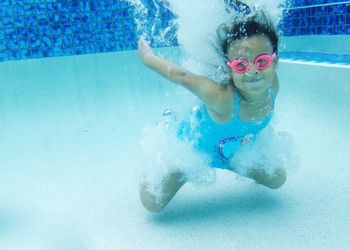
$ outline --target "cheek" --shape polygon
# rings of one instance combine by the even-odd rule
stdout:
[[[276,73],[275,70],[275,68],[273,67],[271,67],[263,71],[261,71],[261,73],[265,79],[270,79],[274,77]]]
[[[244,77],[244,74],[237,74],[233,73],[232,76],[232,78],[235,84],[238,84],[242,82]]]

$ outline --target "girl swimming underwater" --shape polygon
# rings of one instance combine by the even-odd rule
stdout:
[[[197,151],[208,156],[212,167],[226,169],[237,173],[236,167],[231,160],[237,151],[246,143],[254,143],[256,135],[266,127],[270,120],[273,112],[275,100],[279,89],[279,84],[276,71],[278,63],[278,37],[274,25],[263,11],[252,12],[245,8],[245,14],[219,26],[217,30],[218,46],[218,53],[226,59],[224,67],[229,74],[228,81],[218,82],[206,77],[194,74],[179,66],[155,55],[145,40],[141,38],[138,43],[138,51],[140,59],[145,65],[171,81],[184,87],[190,91],[201,100],[202,105],[192,112],[191,117],[180,124],[177,135],[180,140],[189,141]],[[157,193],[152,192],[151,184],[145,178],[141,181],[140,190],[141,201],[148,210],[155,212],[159,212],[167,205],[177,192],[187,181],[185,174],[180,171],[172,171],[163,176],[161,186]],[[257,166],[252,166],[244,175],[267,187],[274,189],[281,187],[287,178],[283,166],[277,167],[271,172]]]

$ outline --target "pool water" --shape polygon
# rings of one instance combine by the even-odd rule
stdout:
[[[186,184],[163,213],[156,215],[148,213],[141,205],[138,195],[138,179],[143,162],[139,158],[140,152],[139,141],[144,127],[157,121],[165,109],[185,110],[193,98],[182,89],[169,83],[144,67],[138,60],[135,51],[1,63],[0,69],[2,78],[0,97],[0,249],[229,249],[346,249],[350,244],[349,192],[350,162],[348,156],[350,152],[349,69],[281,62],[279,72],[281,86],[276,105],[276,128],[286,131],[293,136],[301,165],[290,174],[284,186],[278,190],[270,190],[222,170],[217,170],[216,182],[210,186],[200,188]],[[157,51],[170,59],[179,53],[178,47]]]

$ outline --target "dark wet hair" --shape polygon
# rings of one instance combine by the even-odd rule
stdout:
[[[249,37],[256,35],[265,35],[270,41],[272,45],[274,53],[278,54],[278,35],[274,25],[270,18],[264,13],[266,12],[259,10],[261,11],[255,11],[248,15],[239,16],[232,20],[226,23],[220,25],[217,29],[218,46],[222,53],[227,56],[228,49],[230,45],[233,41],[238,40],[242,38]]]

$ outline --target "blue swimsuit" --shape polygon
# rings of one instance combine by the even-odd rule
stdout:
[[[261,121],[243,121],[238,118],[239,102],[239,94],[236,90],[235,107],[233,118],[228,122],[221,124],[214,122],[210,117],[207,110],[204,105],[201,105],[199,109],[194,112],[190,117],[181,123],[178,130],[178,137],[183,140],[188,140],[194,144],[195,149],[202,153],[208,154],[211,159],[211,166],[219,168],[230,168],[230,160],[234,154],[240,147],[240,146],[249,142],[264,128],[265,128],[271,119],[272,112]],[[274,104],[274,95],[270,92]]]

